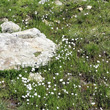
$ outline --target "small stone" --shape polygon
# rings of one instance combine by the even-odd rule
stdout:
[[[6,18],[1,18],[0,21],[3,22],[8,22],[8,19]]]
[[[83,11],[83,8],[81,7],[78,8],[79,11]]]
[[[55,3],[56,5],[61,6],[62,4],[62,2],[58,0],[56,0]]]
[[[30,73],[29,76],[29,80],[32,80],[38,82],[42,82],[43,81],[43,77],[38,73]]]
[[[31,17],[28,15],[27,15],[25,20],[27,23],[30,19],[31,21]],[[35,12],[36,12],[36,11],[35,10]]]
[[[2,25],[1,23],[2,32],[5,33],[10,33],[14,32],[21,31],[21,28],[16,24],[11,21],[8,21],[4,22]]]

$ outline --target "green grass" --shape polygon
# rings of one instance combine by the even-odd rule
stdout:
[[[79,0],[71,0],[65,1],[61,0],[63,4],[62,6],[56,6],[51,0],[42,5],[37,3],[40,1],[34,0],[9,0],[0,0],[0,19],[7,18],[21,26],[22,30],[28,29],[34,27],[39,29],[43,33],[50,39],[59,45],[60,44],[59,50],[57,50],[57,53],[48,64],[47,66],[43,66],[38,69],[36,68],[34,72],[41,72],[41,74],[45,79],[43,82],[39,83],[32,81],[28,81],[27,79],[32,69],[31,67],[25,68],[21,68],[20,70],[16,70],[0,71],[0,81],[5,81],[0,83],[0,110],[45,110],[81,110],[109,110],[110,108],[110,49],[109,44],[110,46],[110,1],[102,0],[97,1],[95,0],[89,0],[85,1]],[[41,21],[45,19],[49,23],[53,24],[51,25],[47,24]],[[78,10],[79,6],[83,8],[83,12]],[[93,7],[89,11],[87,8],[89,5]],[[7,106],[12,102],[15,106]],[[37,11],[37,14],[34,13]],[[59,23],[56,21],[60,21]]]

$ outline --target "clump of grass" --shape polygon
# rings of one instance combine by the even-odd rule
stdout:
[[[102,42],[102,47],[110,56],[110,46],[109,48],[110,41],[108,40],[104,40],[106,41]]]
[[[3,110],[7,110],[6,103],[4,101],[0,100],[0,109]]]

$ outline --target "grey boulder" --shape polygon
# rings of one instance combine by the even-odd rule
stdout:
[[[46,36],[37,29],[35,28],[31,28],[33,29],[30,29],[23,31],[11,33],[0,33],[0,70],[11,69],[13,68],[18,70],[19,66],[25,67],[30,66],[39,68],[39,66],[46,65],[51,58],[52,57],[55,55],[56,47],[57,47],[55,43],[47,38],[46,37]]]

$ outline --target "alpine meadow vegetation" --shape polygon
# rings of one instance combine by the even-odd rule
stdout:
[[[38,68],[30,67],[20,67],[19,71],[18,69],[6,70],[0,71],[0,110],[109,110],[110,108],[110,1],[108,0],[60,0],[62,3],[62,5],[55,4],[54,0],[49,0],[43,4],[38,3],[41,0],[0,0],[0,20],[0,24],[4,22],[1,19],[6,18],[10,21],[12,21],[19,25],[23,29],[21,30],[29,29],[34,27],[39,29],[43,33],[50,39],[58,45],[58,48],[55,55],[51,60],[46,66],[42,66]],[[35,73],[39,73],[43,77],[43,81],[41,82],[30,81],[28,78],[30,72]]]

